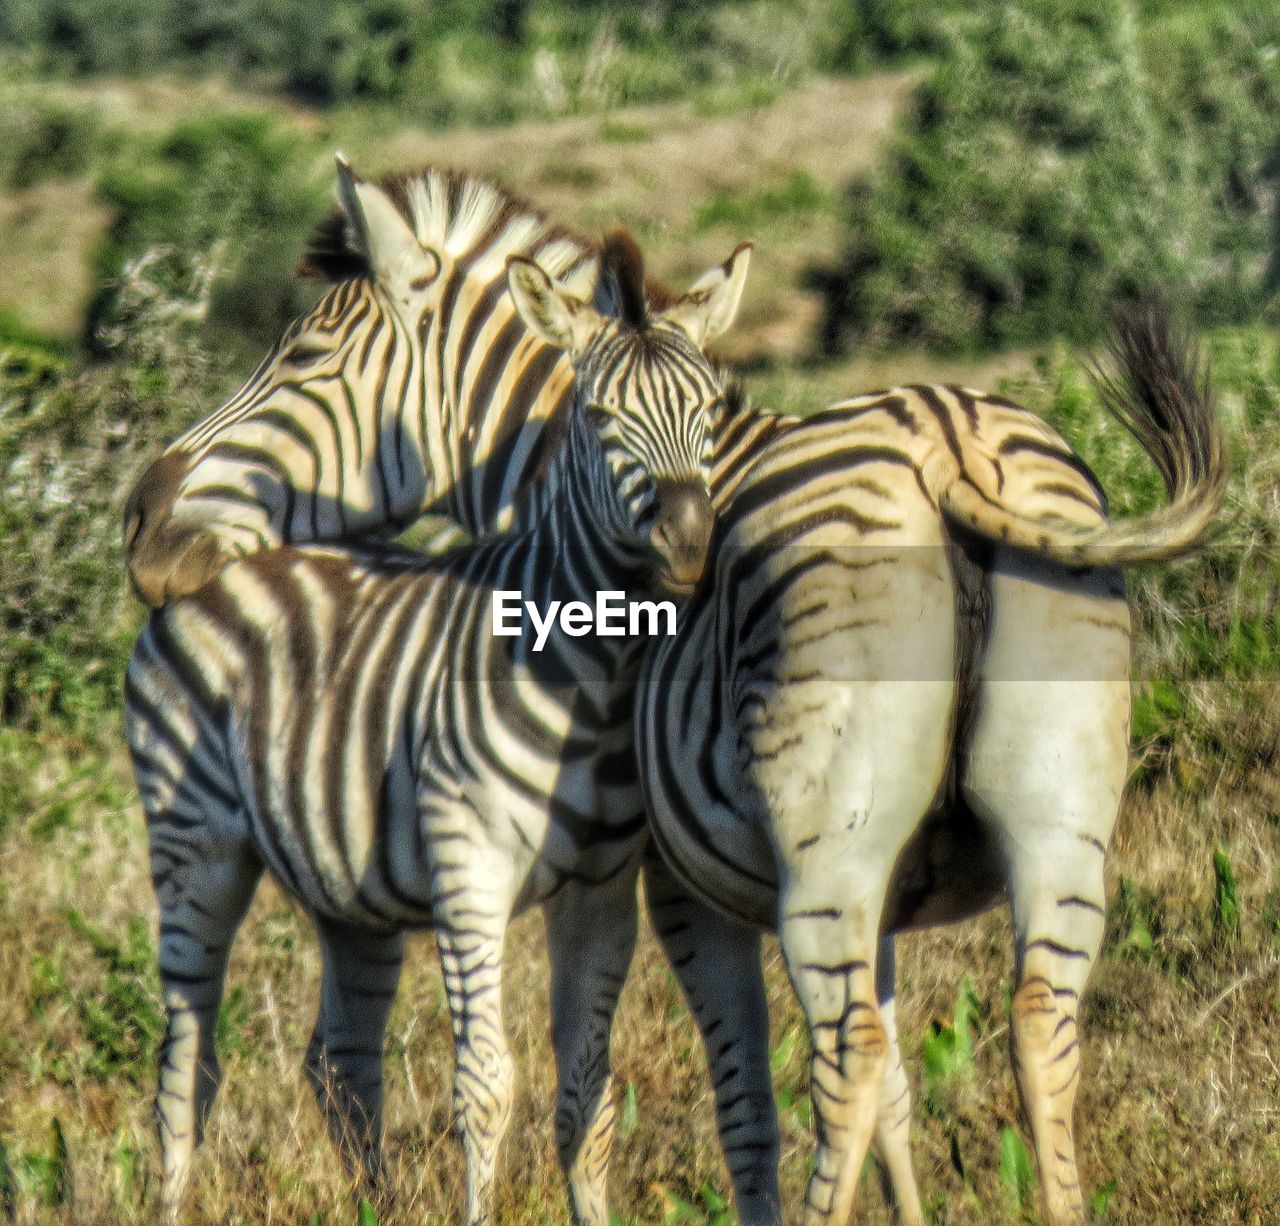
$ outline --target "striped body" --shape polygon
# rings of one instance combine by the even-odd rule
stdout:
[[[128,680],[129,733],[147,809],[167,816],[152,826],[152,863],[160,888],[176,866],[189,863],[185,826],[213,819],[230,838],[249,843],[290,894],[330,921],[375,929],[430,926],[433,896],[451,888],[450,870],[469,872],[472,842],[501,858],[513,892],[503,903],[511,915],[550,897],[569,878],[606,881],[633,860],[644,828],[632,757],[628,691],[636,666],[624,667],[615,640],[552,635],[542,652],[533,655],[533,635],[496,639],[492,633],[492,592],[517,589],[544,607],[554,597],[594,600],[594,590],[545,573],[547,560],[561,544],[533,534],[424,561],[382,552],[306,547],[267,551],[229,566],[210,586],[157,612],[138,643]]]
[[[545,614],[605,591],[641,597],[688,591],[701,573],[711,533],[707,425],[723,388],[687,330],[741,284],[724,269],[697,303],[640,319],[600,315],[528,261],[513,261],[508,276],[521,314],[574,357],[575,393],[546,449],[557,457],[521,497],[512,534],[429,558],[374,548],[350,551],[318,546],[264,550],[225,567],[210,583],[156,612],[138,642],[127,679],[126,723],[140,791],[148,817],[153,876],[161,911],[160,971],[169,1014],[157,1104],[170,1212],[179,1211],[193,1150],[219,1081],[212,1037],[230,944],[264,867],[314,916],[325,957],[322,1003],[307,1063],[335,1139],[376,1179],[379,1167],[382,1037],[403,957],[402,930],[428,925],[436,930],[455,1029],[455,1119],[467,1153],[469,1222],[490,1221],[498,1146],[510,1118],[513,1071],[503,1031],[500,993],[503,938],[511,916],[537,902],[548,914],[554,1039],[560,1070],[556,1131],[577,1221],[606,1223],[605,1182],[613,1116],[608,1058],[610,1023],[634,945],[638,860],[647,840],[630,736],[640,641],[621,636],[578,637],[564,621],[547,636],[495,636],[495,592],[516,592]]]
[[[637,740],[655,841],[681,881],[746,925],[781,931],[789,973],[811,1025],[818,1156],[808,1193],[806,1222],[842,1222],[849,1212],[862,1153],[874,1135],[904,1223],[924,1222],[909,1152],[910,1095],[895,1031],[892,931],[959,920],[999,902],[1022,851],[1036,869],[1051,865],[1082,899],[1051,939],[1075,949],[1082,917],[1101,934],[1102,860],[1128,764],[1128,611],[1119,574],[1098,571],[1065,583],[1061,568],[970,540],[962,548],[944,522],[927,477],[951,435],[903,427],[919,393],[862,400],[815,415],[766,443],[721,513],[715,582],[695,595],[677,638],[656,643],[642,678]],[[1088,674],[1062,670],[1059,652],[1091,660]],[[759,1137],[745,1131],[734,1138],[748,1157]],[[1084,981],[1066,980],[1054,967],[1054,983],[1078,993]],[[1069,499],[1078,519],[1085,503]]]
[[[582,1221],[601,1221],[611,1111],[607,1055],[609,1019],[629,963],[635,923],[635,877],[646,832],[631,751],[631,695],[636,643],[553,637],[533,656],[531,638],[492,637],[492,592],[522,589],[531,599],[575,598],[589,589],[548,571],[548,559],[583,552],[543,532],[426,561],[313,547],[266,551],[228,567],[212,584],[154,614],[135,651],[126,689],[128,735],[149,828],[153,880],[161,906],[160,958],[170,1022],[162,1063],[158,1105],[170,1202],[176,1207],[217,1075],[203,1095],[192,1074],[213,1063],[212,1031],[227,948],[263,866],[314,916],[325,952],[325,984],[307,1067],[339,1146],[378,1177],[383,1029],[398,984],[404,928],[435,927],[458,1042],[454,1108],[468,1158],[468,1220],[489,1221],[498,1147],[510,1117],[513,1074],[501,1021],[501,953],[508,919],[536,902],[545,906],[552,934],[558,910],[594,923],[598,965],[568,1004],[596,1024],[567,1054],[589,1056],[563,1084],[571,1103],[559,1121]],[[182,1051],[183,1022],[193,1015],[201,1022],[203,1049]],[[593,944],[562,931],[553,964]]]
[[[1107,514],[1106,498],[1092,473],[1057,432],[1038,415],[1008,399],[974,389],[948,385],[911,384],[857,395],[832,404],[825,413],[848,413],[857,433],[868,445],[898,450],[919,468],[927,496],[939,504],[960,485],[970,487],[974,497],[1007,514],[1007,528],[992,527],[988,534],[995,539],[1031,531],[1030,525],[1046,522],[1085,529],[1098,526]],[[728,505],[760,456],[772,443],[784,451],[793,428],[823,415],[796,416],[767,413],[743,403],[731,404],[713,425],[713,491],[718,504]],[[945,508],[950,522],[964,522],[949,500]],[[841,439],[833,435],[832,450],[841,450]],[[1033,549],[1042,542],[1017,540]],[[808,477],[808,465],[796,480]]]
[[[1079,1069],[1076,1011],[1104,925],[1103,863],[1128,766],[1130,621],[1120,568],[1125,562],[1174,556],[1199,540],[1221,501],[1224,471],[1207,389],[1196,388],[1195,365],[1160,318],[1130,323],[1115,348],[1121,369],[1106,398],[1166,475],[1172,500],[1160,513],[1110,526],[1095,481],[1048,428],[1017,406],[958,389],[913,387],[860,397],[809,418],[776,425],[734,414],[718,426],[716,578],[693,599],[676,638],[656,643],[643,673],[637,714],[638,750],[654,838],[680,881],[744,925],[779,929],[787,969],[809,1022],[818,1151],[805,1205],[808,1224],[847,1221],[865,1149],[875,1135],[905,1222],[924,1222],[906,1141],[910,1099],[894,1032],[892,932],[973,915],[1008,894],[1014,917],[1017,980],[1010,1034],[1015,1068],[1033,1133],[1051,1222],[1083,1221],[1071,1116]],[[743,1152],[771,1141],[768,1127],[736,1138]],[[744,1052],[767,1048],[765,1030],[739,1038]],[[745,996],[761,990],[758,979],[737,986]],[[736,432],[738,460],[723,450]]]
[[[657,826],[662,839],[688,837],[698,889],[743,921],[772,927],[777,915],[778,871],[768,838],[742,837],[744,792],[753,796],[751,828],[765,829],[772,799],[795,766],[786,753],[790,741],[814,743],[795,729],[839,718],[813,691],[826,690],[837,707],[846,706],[862,681],[886,680],[929,691],[941,715],[946,749],[928,769],[924,790],[955,806],[953,727],[959,694],[972,702],[991,621],[1017,621],[991,598],[992,544],[968,537],[949,520],[943,494],[962,482],[995,508],[1017,508],[1014,530],[1025,530],[1024,520],[1091,528],[1105,521],[1105,497],[1087,468],[1045,421],[1013,402],[961,387],[914,385],[856,396],[808,417],[783,418],[742,408],[725,414],[716,426],[712,487],[720,515],[715,582],[700,588],[675,639],[656,644],[646,671],[646,735],[654,739],[651,797],[658,811],[672,819]],[[934,829],[933,853],[960,836],[953,855],[990,884],[983,889],[941,870],[928,891],[915,882],[910,862],[900,866],[901,897],[889,927],[904,928],[956,918],[994,903],[988,858],[969,859],[982,843],[980,831],[950,821]],[[1115,626],[1127,662],[1127,609]],[[679,718],[669,719],[671,694],[680,695]],[[1123,587],[1110,582],[1108,592],[1123,601]]]

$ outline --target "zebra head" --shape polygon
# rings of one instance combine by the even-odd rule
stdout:
[[[281,543],[339,537],[403,518],[421,505],[429,477],[421,452],[403,444],[401,421],[422,403],[421,331],[439,296],[443,254],[419,241],[405,216],[385,190],[362,181],[339,158],[340,218],[346,233],[330,233],[324,257],[350,265],[310,312],[295,321],[245,384],[225,405],[177,439],[143,474],[126,503],[123,541],[134,590],[152,607],[197,589],[236,556]]]
[[[598,252],[507,192],[472,175],[432,167],[376,184],[360,179],[339,160],[339,207],[313,238],[303,270],[333,283],[315,309],[293,324],[239,393],[176,441],[142,476],[127,502],[124,520],[125,551],[135,591],[153,607],[195,590],[234,557],[282,543],[347,539],[403,525],[426,510],[446,515],[474,536],[489,531],[509,509],[524,469],[536,466],[543,427],[570,394],[573,372],[565,355],[530,336],[507,293],[506,260],[512,254],[535,256],[545,269],[585,294],[596,281]]]
[[[514,256],[508,263],[509,287],[519,313],[534,335],[570,354],[575,374],[573,424],[592,434],[610,472],[616,523],[658,559],[661,583],[675,594],[687,594],[702,575],[715,522],[710,493],[711,421],[727,391],[722,374],[703,351],[703,344],[729,327],[742,297],[751,244],[741,244],[724,264],[714,267],[680,297],[671,297],[645,283],[641,254],[630,237],[618,233],[604,244],[596,303],[590,305],[556,282],[534,261]]]

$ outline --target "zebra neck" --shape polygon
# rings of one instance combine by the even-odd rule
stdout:
[[[444,493],[429,509],[455,520],[473,537],[485,536],[499,527],[543,457],[550,418],[567,409],[573,390],[573,369],[567,357],[545,345],[531,344],[531,335],[510,304],[505,278],[480,294],[469,315],[460,309],[458,319],[441,318],[435,325],[424,356],[426,399],[422,432],[434,485]]]
[[[583,601],[594,608],[599,592],[622,593],[625,599],[656,599],[662,596],[649,548],[629,526],[614,490],[614,480],[594,441],[586,438],[586,428],[578,426],[561,449],[545,475],[528,493],[517,508],[517,523],[529,533],[537,552],[535,571],[538,584],[537,599],[546,604],[552,601]]]

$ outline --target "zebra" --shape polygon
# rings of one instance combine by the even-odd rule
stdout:
[[[552,973],[553,1040],[561,1078],[555,1128],[577,1222],[607,1224],[604,1180],[613,1121],[608,1048],[611,1020],[636,941],[639,863],[647,835],[631,744],[632,695],[644,638],[579,637],[561,624],[544,644],[493,634],[492,595],[517,590],[544,609],[604,592],[688,594],[702,571],[711,535],[708,413],[724,393],[721,377],[693,340],[739,291],[729,272],[658,313],[631,314],[635,295],[623,295],[620,315],[602,315],[525,257],[511,256],[508,276],[515,307],[543,342],[565,347],[575,366],[573,400],[552,423],[541,472],[531,474],[507,533],[433,558],[384,547],[287,546],[254,552],[224,567],[210,583],[151,614],[126,673],[126,731],[149,831],[152,873],[160,911],[160,971],[168,1017],[157,1098],[168,1208],[176,1213],[220,1077],[213,1038],[230,946],[264,868],[312,915],[324,951],[322,1002],[307,1062],[333,1134],[376,1172],[382,1107],[381,1048],[409,927],[435,930],[455,1037],[454,1109],[467,1160],[467,1222],[492,1221],[497,1151],[511,1114],[513,1070],[501,1022],[502,943],[510,917],[536,904],[545,908]]]
[[[675,637],[653,643],[637,697],[637,747],[653,839],[681,882],[752,930],[777,929],[786,969],[808,1022],[817,1154],[806,1197],[807,1224],[847,1221],[861,1165],[873,1133],[888,1167],[903,1222],[923,1223],[906,1134],[910,1100],[894,1030],[893,933],[976,915],[1008,894],[1014,922],[1016,986],[1011,1013],[1012,1062],[1035,1145],[1049,1222],[1085,1221],[1074,1148],[1073,1104],[1079,1077],[1078,1004],[1104,932],[1103,861],[1128,769],[1131,627],[1121,568],[1184,554],[1208,532],[1224,498],[1225,466],[1207,378],[1199,383],[1196,354],[1160,311],[1121,316],[1111,345],[1117,372],[1101,381],[1104,403],[1134,433],[1163,476],[1171,501],[1156,513],[1112,524],[1093,476],[1014,405],[958,388],[907,387],[857,397],[781,427],[743,411],[720,432],[737,432],[736,460],[713,478],[718,517],[713,580],[698,588]],[[995,494],[1030,455],[1036,517],[1012,511]]]
[[[144,472],[125,502],[123,529],[128,574],[139,597],[155,609],[198,590],[234,560],[271,547],[391,532],[423,513],[443,515],[470,538],[508,526],[514,498],[544,462],[549,426],[567,407],[573,372],[568,359],[527,327],[508,294],[505,263],[512,255],[533,258],[571,292],[615,312],[627,290],[629,311],[672,310],[697,344],[709,342],[731,325],[745,282],[752,246],[743,244],[678,299],[652,285],[635,289],[644,267],[633,245],[616,236],[601,248],[576,238],[514,195],[474,175],[432,167],[375,183],[364,179],[338,157],[339,208],[315,232],[299,271],[331,283],[315,307],[289,327],[238,393],[179,438]],[[748,1053],[731,1036],[768,1026],[764,990],[748,998],[733,988],[759,965],[759,948],[734,924],[684,891],[652,855],[643,869],[655,932],[704,1033],[721,1036],[708,1049],[720,1131],[744,1220],[767,1220],[776,1210],[778,1140],[767,1054]],[[602,1159],[592,1174],[603,1189],[606,1173]],[[366,1146],[363,1159],[376,1170],[376,1155]]]
[[[136,590],[153,605],[197,588],[232,557],[288,541],[332,538],[396,526],[425,510],[442,512],[475,536],[502,524],[515,494],[541,462],[546,425],[564,405],[571,372],[563,356],[529,335],[508,301],[503,271],[508,254],[531,254],[579,294],[616,299],[619,284],[640,285],[644,273],[606,275],[605,263],[636,266],[639,256],[617,242],[596,248],[554,226],[534,209],[481,179],[433,169],[375,184],[363,180],[339,160],[340,208],[313,240],[304,269],[336,281],[314,311],[292,326],[239,393],[172,446],[141,479],[125,509],[126,552]],[[758,935],[690,896],[655,855],[643,866],[650,917],[704,1036],[716,1097],[717,1121],[742,1222],[776,1221],[778,1136],[767,1055],[748,1039],[768,1029]],[[1097,497],[1067,445],[1039,419],[1005,401],[950,389],[919,389],[926,413],[964,457],[980,495],[969,514],[1023,504],[1033,513],[1082,513],[1061,492],[1074,485],[1085,504]],[[713,415],[713,495],[719,505],[730,500],[757,453],[791,430],[796,420],[743,408]],[[729,325],[738,298],[728,296],[720,314],[697,325],[708,341]],[[723,268],[740,295],[750,250],[744,245]],[[652,305],[670,304],[660,288],[645,282],[644,296]],[[913,1183],[894,1176],[900,1200],[912,1195]],[[1008,516],[991,531],[1014,531]],[[964,489],[952,486],[952,512]],[[1036,546],[1034,524],[1022,543]]]

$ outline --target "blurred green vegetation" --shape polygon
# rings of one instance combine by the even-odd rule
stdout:
[[[1278,275],[1280,136],[1273,121],[1280,104],[1280,7],[1250,0],[1172,0],[1134,5],[1123,0],[1015,0],[980,6],[870,4],[878,21],[863,33],[886,52],[919,51],[934,54],[910,116],[878,174],[854,186],[848,200],[847,245],[839,260],[816,274],[827,304],[818,344],[824,351],[906,343],[953,351],[1029,345],[1054,336],[1080,341],[1095,338],[1111,305],[1157,289],[1186,302],[1200,322],[1245,321],[1274,306]]]
[[[849,57],[856,22],[851,6],[815,0],[787,3],[782,0],[654,0],[639,6],[587,0],[445,0],[425,5],[403,0],[40,0],[12,0],[0,10],[0,40],[11,60],[37,72],[71,77],[148,75],[157,72],[227,74],[320,107],[356,101],[395,102],[406,115],[439,123],[463,121],[503,123],[525,114],[684,97],[701,88],[787,80],[840,67]]]
[[[1135,726],[1154,764],[1169,762],[1178,730],[1197,724],[1206,744],[1230,742],[1230,728],[1204,716],[1189,688],[1280,668],[1274,464],[1267,464],[1280,415],[1280,354],[1264,328],[1280,271],[1280,132],[1280,11],[1271,6],[1183,0],[1014,0],[995,6],[877,0],[804,0],[799,16],[776,0],[661,0],[644,6],[468,0],[428,6],[251,0],[225,5],[99,0],[16,0],[0,16],[0,191],[18,198],[40,184],[83,184],[106,221],[86,258],[93,281],[80,343],[45,338],[17,313],[0,311],[0,524],[9,552],[0,583],[0,721],[84,729],[117,709],[121,671],[139,615],[124,586],[116,522],[123,492],[146,459],[228,389],[315,292],[291,274],[309,228],[330,202],[334,131],[394,131],[402,121],[499,122],[522,116],[598,111],[600,141],[627,147],[652,140],[660,120],[615,111],[621,102],[687,97],[703,111],[751,105],[807,76],[905,59],[924,65],[911,110],[874,179],[855,186],[847,206],[802,168],[741,193],[713,189],[694,205],[684,239],[709,231],[801,230],[844,213],[850,239],[839,260],[822,271],[826,310],[819,349],[922,343],[944,351],[1020,344],[1044,354],[1031,374],[1002,389],[1046,414],[1097,468],[1119,511],[1149,509],[1163,494],[1131,440],[1107,423],[1070,344],[1093,337],[1111,304],[1154,287],[1184,301],[1193,320],[1232,324],[1211,334],[1216,379],[1228,408],[1236,513],[1221,541],[1200,558],[1135,580],[1144,633]],[[157,72],[237,81],[238,99],[224,107],[148,112],[94,105],[93,77]],[[819,374],[787,367],[788,400],[817,404]],[[288,94],[313,105],[302,122],[260,91]],[[560,174],[590,194],[595,170],[574,164]]]
[[[5,565],[0,573],[0,725],[33,728],[51,725],[90,732],[119,710],[124,665],[141,618],[125,584],[118,522],[123,495],[144,464],[220,392],[220,379],[195,337],[207,312],[214,270],[207,252],[203,258],[158,249],[129,265],[112,286],[98,337],[108,359],[77,370],[53,347],[0,330],[0,537],[5,543]]]
[[[38,104],[11,89],[11,82],[0,82],[0,86],[7,86],[0,95],[0,186],[7,190],[22,190],[42,180],[69,177],[82,173],[109,151],[104,146],[107,136],[92,109],[88,105],[60,100],[48,100]]]
[[[100,288],[86,312],[86,337],[93,349],[101,351],[101,330],[114,293],[111,282],[129,260],[154,247],[190,254],[174,272],[188,276],[191,264],[216,246],[223,254],[210,305],[210,321],[215,329],[230,330],[259,348],[273,343],[283,325],[305,307],[309,289],[293,275],[303,237],[329,206],[329,185],[313,175],[314,158],[268,114],[232,113],[184,120],[153,143],[133,145],[128,156],[109,160],[98,183],[98,197],[112,213],[108,231],[94,255],[94,274]]]

